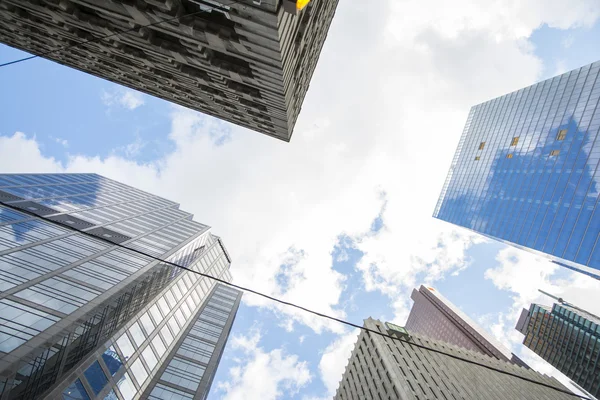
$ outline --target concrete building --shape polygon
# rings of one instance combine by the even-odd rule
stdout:
[[[567,389],[554,379],[531,370],[472,351],[406,331],[399,327],[369,318],[365,321],[364,326],[383,333],[387,333],[399,337],[410,337],[396,340],[367,332],[361,331],[334,398],[336,400],[364,400],[471,399],[525,399],[532,400],[573,399],[571,395],[483,367],[410,345],[415,343],[530,379],[563,390]]]
[[[230,281],[230,258],[221,240],[212,234],[208,226],[193,221],[192,215],[179,209],[179,204],[94,174],[0,174],[0,400],[57,399],[203,399],[207,395],[241,298],[240,292],[186,270],[155,260],[152,256]]]
[[[426,336],[432,339],[442,341],[462,347],[469,350],[476,351],[494,358],[505,361],[512,362],[524,367],[529,367],[508,349],[442,295],[434,288],[421,285],[419,289],[414,289],[411,296],[414,302],[405,326],[410,332]]]
[[[600,317],[566,304],[559,304],[555,303],[552,308],[537,304],[531,304],[529,310],[523,309],[516,326],[517,330],[525,335],[523,344],[529,348],[568,377],[586,391],[596,397],[600,397]]]
[[[229,1],[201,0],[80,0],[0,0],[0,42],[149,94],[251,129],[285,141],[289,141],[339,0],[313,0],[298,10],[307,1],[277,0],[233,0]],[[114,35],[102,40],[97,38]]]
[[[596,62],[472,107],[433,215],[437,218],[514,246],[543,256],[565,267],[575,270],[600,279],[600,219],[598,173],[600,162],[600,108],[600,62]]]

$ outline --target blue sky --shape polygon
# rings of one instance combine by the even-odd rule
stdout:
[[[554,372],[520,346],[513,329],[515,315],[524,304],[542,299],[534,291],[539,287],[554,291],[590,309],[600,304],[597,283],[523,252],[476,237],[430,217],[470,105],[600,59],[600,10],[597,2],[580,0],[568,10],[527,2],[504,10],[481,8],[467,2],[454,9],[434,0],[430,6],[409,2],[400,10],[390,1],[387,13],[376,14],[365,6],[341,1],[291,143],[285,143],[230,125],[72,69],[39,58],[0,69],[0,169],[4,171],[76,171],[97,172],[180,202],[199,222],[207,223],[223,238],[234,261],[232,269],[236,282],[358,323],[370,316],[403,323],[411,304],[409,297],[413,287],[426,281],[542,371]],[[209,398],[235,400],[250,392],[260,399],[327,399],[340,377],[353,342],[353,332],[245,295]],[[0,45],[0,64],[27,55]],[[265,391],[253,393],[253,383],[260,379]],[[355,36],[355,26],[361,26],[365,35]]]

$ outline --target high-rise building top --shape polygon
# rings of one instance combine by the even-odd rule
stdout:
[[[530,400],[572,399],[572,396],[547,387],[461,360],[452,357],[459,357],[563,390],[567,390],[557,380],[528,369],[472,351],[408,331],[410,337],[400,340],[396,340],[367,332],[361,331],[334,398],[336,400],[363,399],[369,400],[426,399],[517,399],[526,398]],[[396,335],[379,321],[369,318],[364,323],[365,327],[384,333]],[[439,354],[411,345],[413,343],[428,347],[452,355]]]
[[[162,398],[165,390],[178,395],[180,399],[202,398],[208,391],[240,301],[241,293],[178,267],[163,263],[151,257],[163,259],[230,281],[230,260],[220,239],[210,233],[210,228],[192,220],[192,215],[179,209],[176,203],[94,174],[0,174],[0,382],[0,400],[44,398],[87,399],[106,398],[124,400],[143,398]]]
[[[523,249],[544,255],[558,264],[600,278],[600,210],[597,206],[600,190],[597,170],[600,164],[600,111],[598,107],[600,95],[599,61],[472,107],[433,216],[438,218]]]
[[[338,0],[293,1],[289,0],[232,0],[228,1],[202,0],[123,0],[43,1],[0,0],[0,41],[12,46],[132,88],[280,139],[289,141],[334,14]]]
[[[521,366],[527,367],[527,365],[496,339],[432,287],[421,285],[419,290],[414,289],[411,296],[414,302],[405,327],[411,332],[449,343],[502,360],[516,363]]]
[[[552,308],[537,304],[532,304],[528,310],[524,308],[515,328],[525,335],[523,344],[529,348],[579,385],[586,391],[596,397],[600,397],[600,318],[588,312],[563,304],[554,304]]]

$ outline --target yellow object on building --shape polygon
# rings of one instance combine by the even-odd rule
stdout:
[[[297,0],[296,6],[298,10],[302,10],[311,0]]]

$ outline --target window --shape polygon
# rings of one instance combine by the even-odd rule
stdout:
[[[126,361],[135,351],[135,350],[131,342],[127,336],[126,332],[117,340],[117,344],[122,353]]]
[[[485,142],[481,142],[479,146],[479,150],[483,150],[485,145]]]
[[[79,379],[78,379],[63,391],[63,399],[67,400],[90,400],[89,396],[85,390],[83,385]]]
[[[123,363],[113,347],[110,347],[103,353],[102,358],[108,369],[111,375],[114,376],[117,371],[119,370]]]
[[[476,156],[475,159],[475,161],[479,161],[480,160],[480,156]]]
[[[96,360],[84,373],[84,377],[85,376],[93,391],[97,396],[100,392],[104,387],[108,381],[108,380],[102,369]]]
[[[512,141],[511,142],[510,146],[516,146],[519,140],[519,137],[513,137]]]
[[[513,158],[513,153],[508,153],[510,154],[507,154],[506,158],[509,159]]]
[[[550,152],[550,156],[557,156],[560,152],[560,150],[553,150]]]
[[[565,139],[566,138],[567,130],[565,129],[561,129],[563,130],[559,130],[555,139],[560,141]]]

